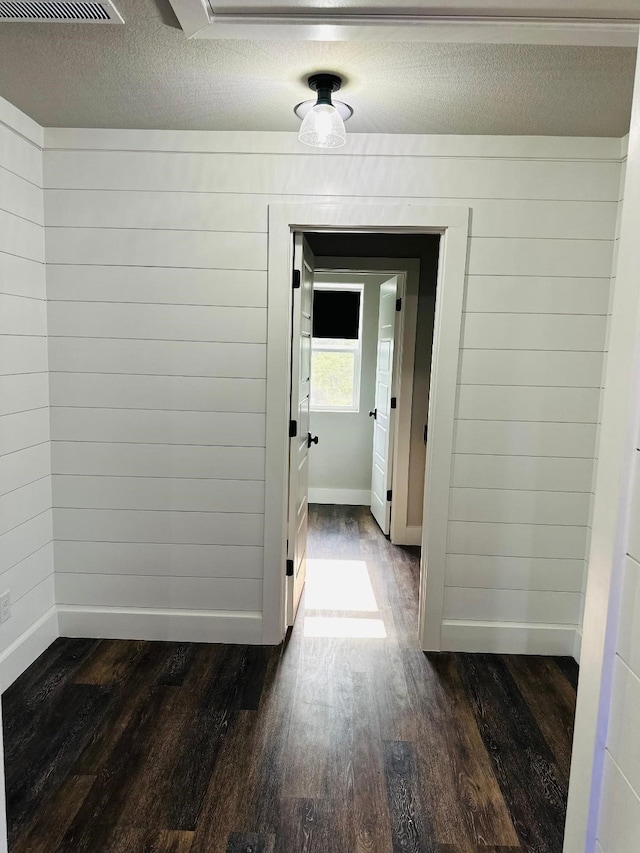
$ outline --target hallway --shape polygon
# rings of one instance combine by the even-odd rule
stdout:
[[[578,667],[569,659],[454,654],[424,655],[416,642],[418,563],[416,549],[397,548],[384,539],[366,508],[314,506],[310,514],[308,584],[294,630],[283,648],[110,640],[60,639],[4,694],[3,705],[11,853],[311,853],[514,853],[518,850],[561,853]]]

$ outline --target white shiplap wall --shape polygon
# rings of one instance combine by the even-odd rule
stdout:
[[[640,843],[640,434],[636,437],[633,464],[633,497],[631,505],[630,528],[626,551],[617,652],[615,656],[608,739],[604,762],[604,775],[600,821],[598,834],[600,849],[604,853],[635,853]]]
[[[63,631],[117,632],[132,624],[145,636],[182,635],[185,624],[201,624],[205,637],[226,638],[260,639],[266,339],[267,208],[270,202],[339,202],[344,200],[458,204],[472,207],[472,228],[459,381],[443,634],[446,647],[571,652],[579,618],[620,172],[620,144],[617,140],[352,136],[342,153],[307,153],[290,134],[49,130],[45,163],[54,521],[58,591]]]
[[[0,594],[10,591],[12,616],[0,626],[0,689],[5,689],[58,634],[54,604],[52,504],[50,456],[46,294],[45,281],[42,172],[43,129],[0,98]]]
[[[619,493],[610,489],[613,506],[621,514],[614,519],[617,534],[622,537],[622,549],[614,548],[613,604],[607,616],[610,623],[617,624],[617,637],[610,654],[609,643],[605,649],[606,687],[611,683],[610,703],[601,722],[603,736],[596,741],[596,765],[599,771],[601,742],[606,738],[596,851],[600,853],[634,853],[640,848],[640,406],[638,393],[640,374],[640,288],[638,274],[639,253],[637,235],[640,218],[640,171],[638,115],[638,98],[636,90],[626,181],[624,187],[620,236],[620,256],[612,318],[611,352],[616,359],[608,378],[611,383],[619,382],[617,393],[610,407],[620,420],[621,428],[616,435],[622,445],[623,491],[629,481],[628,494],[619,502]],[[633,361],[633,370],[620,362],[623,357]],[[596,592],[600,594],[605,585],[600,581]],[[605,401],[605,417],[612,418]],[[612,485],[621,488],[617,477]],[[602,572],[597,562],[593,571]],[[621,564],[620,578],[617,564]]]
[[[619,196],[612,264],[611,284],[607,312],[607,325],[605,337],[605,349],[602,366],[601,383],[603,390],[605,385],[607,364],[609,355],[612,318],[616,283],[617,261],[620,239],[620,230],[624,196],[624,188],[626,173],[626,151],[629,139],[625,137],[621,142],[622,157]],[[602,436],[602,425],[604,398],[604,393],[601,392],[598,409],[598,418],[596,430],[596,457],[593,471],[590,507],[589,515],[590,523],[587,533],[587,541],[586,546],[587,560],[585,567],[579,614],[578,627],[575,640],[574,657],[580,662],[581,654],[587,585],[587,570],[590,552],[595,497],[601,440]]]

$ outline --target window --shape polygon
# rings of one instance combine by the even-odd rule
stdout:
[[[311,409],[315,411],[350,412],[359,412],[361,360],[362,341],[361,337],[362,301],[363,285],[326,285],[316,284],[314,290],[314,311],[311,362]]]

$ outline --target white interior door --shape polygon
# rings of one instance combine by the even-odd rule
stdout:
[[[293,296],[290,432],[288,538],[287,559],[287,615],[288,625],[293,625],[306,577],[306,561],[308,514],[308,458],[310,447],[319,440],[310,434],[311,347],[312,327],[314,257],[303,235],[296,233],[294,237],[294,285],[297,271],[299,272],[299,287],[294,287]]]
[[[391,407],[393,388],[394,342],[396,321],[397,275],[380,286],[378,325],[378,336],[375,390],[375,408],[370,414],[374,419],[371,503],[371,512],[385,535],[390,533],[392,464],[393,448],[393,411]]]

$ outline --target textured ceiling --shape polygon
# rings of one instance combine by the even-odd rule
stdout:
[[[123,26],[0,23],[0,94],[44,126],[226,130],[296,130],[298,123],[291,108],[311,95],[303,80],[314,70],[335,70],[347,79],[341,95],[356,111],[348,126],[349,132],[622,136],[628,131],[635,56],[633,49],[521,45],[347,42],[295,42],[186,40],[167,0],[116,0],[127,24]]]

